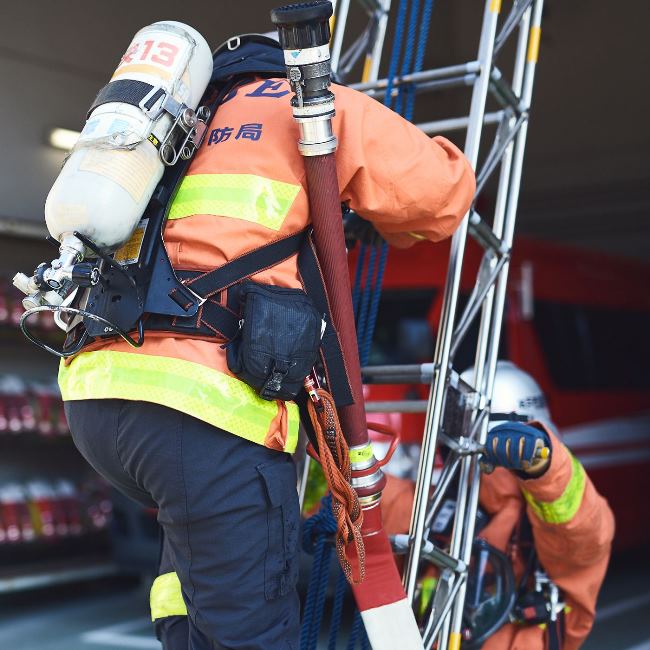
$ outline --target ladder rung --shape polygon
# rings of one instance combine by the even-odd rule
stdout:
[[[426,540],[422,547],[422,556],[437,565],[451,570],[457,573],[464,573],[467,569],[467,565],[461,560],[452,556],[434,545],[430,540]],[[410,541],[408,535],[402,534],[391,535],[391,542],[394,552],[401,554],[405,553],[410,545]]]
[[[511,107],[518,116],[522,111],[521,104],[521,100],[516,94],[511,87],[505,80],[501,72],[498,68],[494,67],[491,72],[490,79],[490,87],[496,99],[505,107]]]
[[[447,568],[458,573],[464,573],[467,569],[467,565],[460,559],[452,556],[438,548],[431,542],[428,539],[423,546],[421,555],[438,566]]]
[[[434,363],[424,363],[422,364],[384,365],[362,367],[361,371],[365,383],[378,384],[407,383],[430,383],[433,377]]]
[[[396,400],[394,401],[374,401],[366,402],[365,406],[367,413],[426,413],[428,401],[424,400]]]
[[[509,253],[509,248],[506,243],[496,236],[492,229],[480,216],[476,211],[472,211],[469,218],[469,231],[477,242],[485,249],[492,250],[501,255]]]
[[[459,75],[476,74],[479,70],[479,65],[477,61],[471,61],[467,63],[413,73],[394,78],[392,85],[396,87],[403,84],[419,83]],[[388,79],[384,78],[374,81],[350,84],[350,88],[363,92],[386,89],[388,85]]]
[[[439,120],[417,124],[418,128],[427,134],[436,134],[453,131],[467,129],[469,122],[469,116],[459,117]],[[484,114],[483,125],[493,124],[497,124],[501,122],[504,114],[503,110]]]
[[[478,77],[476,73],[470,73],[465,75],[421,82],[414,84],[415,92],[420,94],[425,92],[429,92],[465,86],[472,86]],[[366,90],[367,95],[375,99],[384,98],[386,93],[386,89]],[[399,87],[393,87],[391,91],[391,97],[396,97],[400,92]]]

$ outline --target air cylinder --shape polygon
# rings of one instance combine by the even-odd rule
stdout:
[[[91,111],[75,147],[65,163],[46,200],[45,209],[46,224],[51,235],[63,244],[73,241],[72,231],[81,232],[103,250],[110,253],[126,242],[139,222],[165,167],[159,154],[159,148],[172,127],[174,120],[167,111],[156,115],[130,103],[115,101],[99,105]],[[209,82],[213,66],[210,48],[204,38],[193,28],[175,21],[161,21],[143,28],[135,36],[120,61],[110,81],[131,80],[162,89],[177,101],[195,110]]]

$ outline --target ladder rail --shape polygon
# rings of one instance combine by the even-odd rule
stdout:
[[[337,71],[339,65],[347,21],[351,0],[337,0],[335,7],[334,20],[334,31],[331,44],[330,53],[330,63],[332,70]]]
[[[415,497],[409,533],[411,545],[407,558],[404,576],[404,584],[408,599],[413,602],[415,591],[429,493],[432,477],[438,431],[441,425],[456,308],[460,285],[463,257],[468,228],[468,215],[466,215],[460,226],[453,234],[439,330],[434,358],[434,377],[429,396],[421,454],[418,468]],[[470,117],[466,137],[465,154],[472,166],[476,169],[490,77],[490,72],[498,18],[498,13],[493,10],[495,0],[486,0],[478,56],[480,70],[473,90],[470,111]]]
[[[495,290],[491,291],[485,305],[479,335],[479,342],[475,367],[476,371],[474,379],[475,386],[480,387],[483,400],[490,400],[492,395],[498,351],[498,344],[503,318],[508,269],[509,264],[505,264],[498,279]],[[525,106],[530,106],[535,68],[535,62],[528,54],[530,47],[536,48],[535,43],[540,26],[543,0],[535,0],[532,6],[523,13],[517,56],[518,62],[528,59],[524,70],[523,79],[514,80],[520,84],[519,93],[523,88]],[[510,246],[513,239],[527,131],[528,120],[524,120],[515,142],[509,173],[510,178],[506,208],[503,223],[496,224],[503,230],[502,237]],[[469,480],[469,497],[466,505],[468,514],[462,541],[460,558],[469,563],[474,537],[475,520],[478,505],[480,484],[480,470],[476,459],[472,459]],[[460,587],[452,612],[450,637],[456,636],[460,638],[466,587],[466,583]],[[484,445],[487,434],[487,420],[481,428],[479,442]],[[526,29],[528,21],[532,22],[530,29]]]
[[[391,0],[358,0],[358,3],[368,15],[368,22],[366,28],[371,30],[371,37],[374,36],[372,47],[367,48],[364,63],[361,84],[373,85],[377,80],[384,46],[391,3]],[[350,65],[355,64],[359,57],[358,53],[353,52],[356,42],[344,51],[343,47],[350,8],[352,0],[339,0],[335,5],[335,17],[330,56],[331,69],[339,74],[342,63],[346,61],[351,61]],[[354,88],[360,84],[350,84]]]
[[[381,60],[386,34],[390,9],[391,7],[391,0],[378,0],[379,8],[376,10],[379,14],[377,21],[375,44],[366,59],[366,63],[364,69],[364,77],[363,81],[376,81],[378,77]]]

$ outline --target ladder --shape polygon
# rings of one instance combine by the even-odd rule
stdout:
[[[419,572],[424,561],[438,566],[439,576],[430,611],[420,623],[424,646],[458,650],[461,643],[463,610],[473,541],[480,485],[479,449],[485,443],[503,315],[509,262],[514,231],[534,79],[540,41],[543,0],[513,0],[501,16],[501,0],[485,0],[478,51],[476,60],[387,79],[378,76],[392,0],[354,0],[367,15],[367,24],[350,46],[344,47],[352,0],[336,1],[332,45],[332,66],[343,78],[362,66],[361,81],[349,85],[378,99],[406,84],[421,93],[469,85],[473,86],[468,115],[417,124],[428,135],[466,129],[464,152],[477,173],[477,197],[498,169],[495,209],[490,220],[476,212],[476,200],[452,239],[441,317],[433,362],[419,365],[365,367],[362,372],[369,383],[431,383],[427,402],[384,402],[367,404],[367,412],[425,412],[425,426],[416,482],[416,492],[408,538],[393,542],[397,552],[405,552],[404,586],[412,605],[417,593]],[[475,239],[484,251],[473,291],[461,315],[456,315],[464,253],[468,234]],[[448,548],[434,548],[427,536],[452,484],[457,490],[451,540]],[[472,382],[462,381],[453,366],[455,354],[476,319],[479,323]],[[497,64],[499,53],[515,34],[513,77],[510,83]],[[431,490],[436,452],[446,446],[446,460],[432,495]],[[496,133],[478,167],[480,145],[487,139],[483,125],[496,125]],[[445,427],[445,414],[451,410],[462,414]],[[495,99],[499,109],[487,113],[488,98]]]

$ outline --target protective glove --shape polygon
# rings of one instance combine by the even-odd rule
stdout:
[[[483,456],[482,463],[488,467],[500,466],[514,471],[525,478],[537,477],[544,473],[550,463],[551,455],[551,443],[550,438],[546,432],[529,425],[517,422],[507,422],[494,427],[488,434]]]

